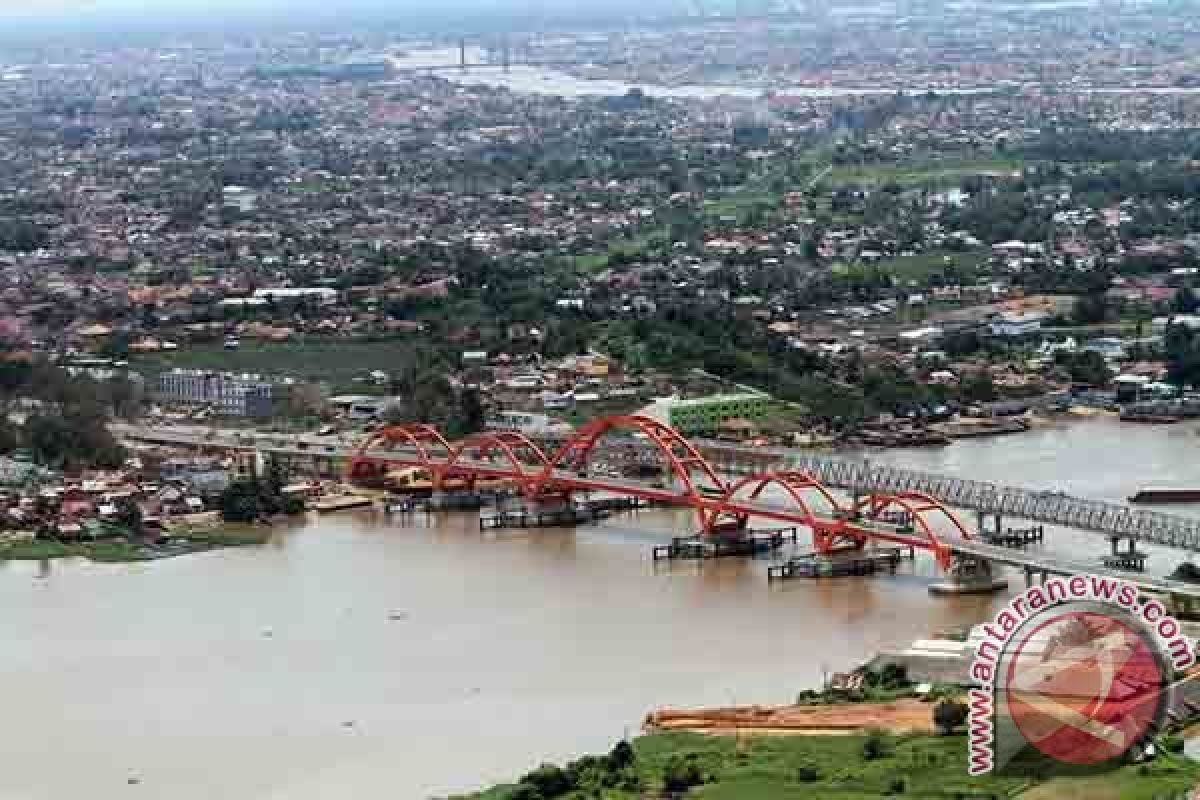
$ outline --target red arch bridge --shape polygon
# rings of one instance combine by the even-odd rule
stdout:
[[[616,416],[593,420],[549,453],[525,436],[513,431],[488,431],[451,443],[434,427],[421,424],[398,425],[379,430],[359,445],[347,465],[352,482],[377,478],[394,469],[406,467],[427,471],[435,492],[451,483],[471,489],[480,480],[509,482],[528,500],[562,499],[576,492],[603,492],[694,509],[701,534],[712,536],[745,528],[753,518],[811,530],[815,552],[825,554],[861,549],[869,542],[885,542],[930,551],[941,568],[952,572],[963,559],[978,560],[972,546],[982,546],[952,512],[928,495],[914,492],[874,493],[849,501],[841,500],[807,472],[770,471],[733,480],[722,477],[684,436],[665,424],[645,416]],[[660,480],[628,479],[620,468],[640,458],[648,441],[659,456]],[[620,457],[624,447],[629,458]]]

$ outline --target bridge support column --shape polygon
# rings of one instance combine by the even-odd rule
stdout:
[[[1124,555],[1132,556],[1137,554],[1136,545],[1136,538],[1131,536],[1127,537],[1123,537],[1118,535],[1113,535],[1109,537],[1112,550],[1112,555],[1116,557]],[[1123,540],[1127,543],[1127,549],[1125,553],[1121,553],[1120,545]]]
[[[960,554],[956,554],[947,575],[947,579],[930,585],[929,592],[936,595],[982,594],[1004,590],[1009,586],[1006,579],[994,576],[992,562],[982,558]],[[1027,580],[1032,581],[1032,575],[1027,572]]]
[[[1038,585],[1044,586],[1048,580],[1049,574],[1047,570],[1040,570],[1033,566],[1025,565],[1023,569],[1025,576],[1025,582],[1026,588],[1031,588]]]
[[[1004,532],[1002,515],[997,513],[992,516],[992,526],[989,530],[988,521],[988,517],[986,513],[982,511],[976,511],[977,531],[980,537],[986,541],[992,538],[1001,536]]]
[[[1110,568],[1136,571],[1141,572],[1145,570],[1146,561],[1148,557],[1146,553],[1138,551],[1136,547],[1137,539],[1132,536],[1111,535],[1109,539],[1111,544],[1111,555],[1103,558],[1104,565]],[[1121,545],[1122,540],[1126,542],[1126,549],[1122,552]]]

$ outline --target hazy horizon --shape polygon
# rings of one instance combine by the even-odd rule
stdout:
[[[393,0],[342,0],[333,4],[325,0],[167,0],[151,6],[131,0],[51,0],[34,5],[0,0],[0,22],[6,34],[31,35],[71,34],[85,32],[110,33],[132,33],[186,31],[268,26],[286,28],[333,22],[345,24],[378,23],[391,27],[464,29],[493,28],[506,23],[602,21],[684,8],[678,0],[651,0],[649,4],[635,0],[613,0],[586,8],[567,0],[508,0],[501,4],[487,0],[446,0],[436,3],[398,3]]]

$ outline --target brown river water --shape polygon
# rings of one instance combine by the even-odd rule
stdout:
[[[947,626],[983,621],[1003,597],[933,598],[925,592],[934,570],[925,558],[898,575],[767,585],[763,560],[654,565],[650,546],[692,525],[685,511],[653,510],[574,530],[508,531],[481,535],[470,513],[393,520],[372,511],[311,518],[262,548],[227,550],[138,565],[0,563],[0,678],[6,722],[0,800],[140,797],[194,799],[426,798],[506,779],[540,762],[608,748],[654,707],[787,701],[826,672],[850,668],[884,646],[897,646]],[[1091,420],[1057,430],[961,443],[937,450],[879,452],[870,456],[920,468],[1115,499],[1142,485],[1200,485],[1195,427],[1148,428]],[[1079,555],[1107,545],[1097,537],[1052,530],[1048,547]],[[1151,566],[1159,572],[1171,569],[1181,555],[1158,550]]]

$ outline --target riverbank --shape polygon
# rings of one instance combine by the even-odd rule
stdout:
[[[187,526],[179,528],[164,540],[154,541],[125,536],[91,540],[69,541],[54,539],[19,538],[0,541],[0,561],[34,561],[69,558],[85,558],[98,563],[123,563],[149,561],[232,547],[252,546],[265,544],[271,536],[271,528],[266,526],[221,525],[214,527]]]
[[[738,734],[748,732],[778,735],[861,734],[874,728],[896,734],[935,734],[932,716],[933,703],[911,698],[901,698],[892,702],[778,706],[757,706],[682,710],[662,709],[649,713],[644,724],[645,731],[654,732],[680,731],[713,734]]]
[[[776,800],[780,798],[826,800],[894,796],[926,798],[982,797],[1037,798],[1085,797],[1089,800],[1150,800],[1163,797],[1183,797],[1200,779],[1200,764],[1179,756],[1164,753],[1149,764],[1124,766],[1099,776],[1059,776],[1039,781],[1032,769],[1028,775],[969,777],[966,772],[966,736],[872,734],[835,736],[714,736],[674,732],[646,735],[632,742],[634,757],[630,766],[609,773],[620,777],[600,795],[594,794],[594,759],[584,759],[561,770],[543,767],[519,783],[499,786],[466,797],[472,800],[516,800],[527,797],[574,799],[602,796],[609,800],[639,800],[670,788],[696,787],[695,796],[711,800]],[[554,778],[562,774],[568,782],[558,782],[561,792],[530,794],[529,784],[536,782],[539,775]],[[611,764],[612,756],[600,758]]]

